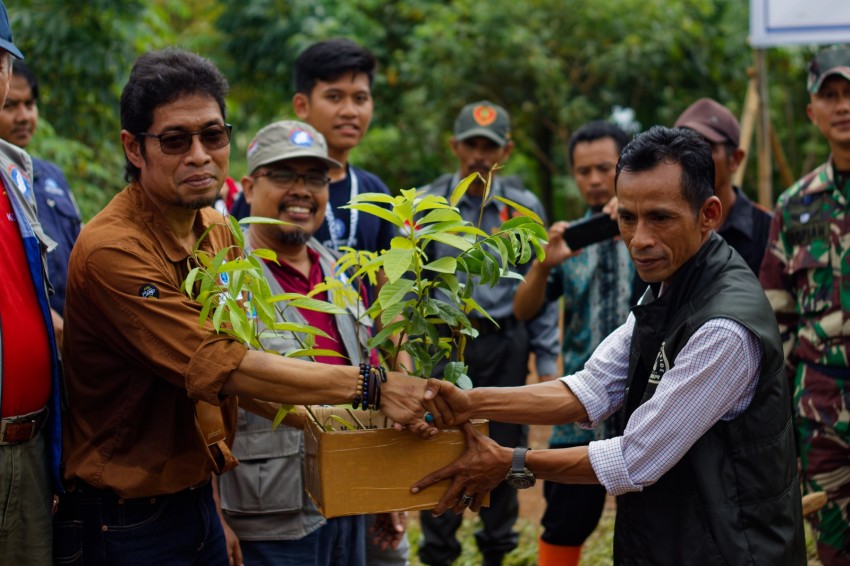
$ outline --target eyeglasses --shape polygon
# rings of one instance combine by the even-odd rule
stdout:
[[[330,181],[329,177],[320,173],[310,172],[304,174],[300,174],[288,169],[271,169],[252,174],[252,178],[266,177],[274,184],[283,189],[292,189],[299,179],[303,179],[305,187],[310,191],[317,192],[327,187]]]
[[[175,155],[183,154],[189,150],[194,136],[198,136],[201,142],[206,150],[215,150],[223,148],[230,143],[232,127],[229,123],[222,126],[215,125],[194,132],[176,131],[171,131],[161,134],[137,133],[136,135],[158,140],[161,150],[164,154]]]

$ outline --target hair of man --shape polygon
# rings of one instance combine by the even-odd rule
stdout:
[[[225,99],[229,88],[227,80],[212,62],[196,54],[177,48],[170,47],[141,55],[132,67],[129,79],[122,92],[120,103],[121,128],[135,135],[146,132],[152,123],[154,110],[161,105],[172,102],[185,95],[205,95],[215,100],[221,110],[222,118],[226,120],[226,110]],[[138,181],[140,170],[125,157],[125,178],[127,182]],[[145,153],[145,144],[141,143],[139,147],[143,158]]]
[[[710,146],[697,131],[686,128],[669,128],[654,125],[651,129],[635,137],[622,151],[616,170],[615,185],[622,171],[633,173],[651,170],[662,163],[679,164],[682,170],[681,185],[684,198],[688,201],[696,216],[705,200],[715,194],[715,172]]]
[[[351,40],[346,38],[334,38],[311,45],[296,58],[294,65],[294,84],[296,92],[310,96],[317,81],[332,82],[347,74],[355,74],[364,73],[367,77],[371,88],[377,63],[375,58],[370,51]]]
[[[596,120],[585,124],[576,130],[571,136],[568,143],[568,152],[571,168],[574,163],[574,148],[579,143],[589,143],[600,139],[611,138],[615,143],[618,153],[622,152],[623,148],[629,143],[629,138],[628,134],[615,124],[601,120]]]
[[[12,67],[12,72],[13,76],[18,76],[26,80],[30,88],[33,100],[38,101],[39,97],[39,89],[38,82],[34,73],[22,60],[14,60]]]

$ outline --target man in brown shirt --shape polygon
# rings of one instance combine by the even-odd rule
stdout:
[[[273,402],[300,404],[352,402],[359,380],[358,367],[322,365],[249,350],[246,346],[199,323],[200,305],[183,295],[180,287],[188,272],[190,249],[209,226],[223,220],[210,208],[228,172],[230,126],[225,121],[226,80],[209,61],[184,51],[169,49],[145,54],[136,62],[121,97],[122,141],[127,159],[125,177],[131,183],[85,227],[71,255],[67,292],[64,352],[68,405],[65,415],[64,478],[69,491],[60,503],[57,520],[57,561],[81,553],[96,562],[228,564],[223,531],[214,507],[209,479],[216,466],[196,426],[195,410],[205,403],[219,408],[227,438],[232,441],[237,405],[236,395]],[[382,389],[382,409],[393,421],[422,426],[425,381],[392,373]],[[217,226],[204,243],[211,251],[234,245],[225,227]]]

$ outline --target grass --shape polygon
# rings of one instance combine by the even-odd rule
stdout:
[[[606,508],[597,528],[584,544],[580,566],[613,566],[612,550],[613,546],[614,510]],[[534,566],[537,562],[537,539],[540,533],[540,525],[521,517],[517,523],[516,527],[520,534],[519,547],[505,557],[504,566]],[[480,518],[467,514],[458,533],[458,539],[462,541],[463,552],[453,566],[476,566],[481,564],[481,556],[478,552],[473,534],[476,529],[480,528]],[[410,513],[410,522],[408,532],[411,547],[410,566],[421,566],[417,553],[421,537],[417,513]],[[816,554],[814,542],[807,522],[805,526],[808,561],[810,566],[820,565]]]

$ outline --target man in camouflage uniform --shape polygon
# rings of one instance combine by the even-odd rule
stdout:
[[[850,564],[850,521],[847,514],[850,501],[850,316],[850,219],[847,212],[850,201],[850,47],[823,50],[810,62],[808,80],[810,100],[806,113],[829,143],[831,155],[828,161],[801,179],[779,197],[771,228],[767,252],[761,267],[760,278],[779,321],[789,374],[793,385],[799,447],[806,492],[826,491],[830,502],[811,519],[817,535],[818,552],[824,564]]]

